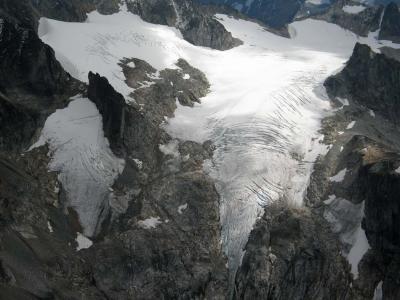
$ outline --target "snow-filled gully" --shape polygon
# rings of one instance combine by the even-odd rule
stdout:
[[[228,254],[230,270],[235,271],[241,259],[243,248],[256,219],[262,211],[260,205],[284,197],[294,205],[301,205],[315,158],[327,148],[320,143],[320,120],[332,111],[322,83],[331,74],[340,69],[351,53],[355,43],[358,39],[355,35],[336,26],[322,21],[304,20],[290,25],[291,39],[284,38],[265,31],[257,24],[221,15],[217,16],[229,31],[245,43],[241,46],[228,51],[218,51],[194,46],[184,41],[176,29],[144,22],[140,18],[125,11],[105,17],[93,11],[85,23],[66,23],[42,18],[39,30],[42,40],[54,48],[58,59],[73,76],[87,82],[87,72],[93,71],[107,77],[112,85],[130,101],[129,95],[132,90],[125,84],[119,60],[125,57],[134,57],[145,60],[159,70],[173,67],[178,58],[184,58],[192,65],[205,73],[211,85],[210,93],[194,108],[179,106],[173,118],[167,121],[165,129],[176,138],[201,142],[210,139],[216,144],[214,158],[203,166],[215,180],[221,199],[220,208],[224,251]]]

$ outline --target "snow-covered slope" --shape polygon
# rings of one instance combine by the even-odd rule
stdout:
[[[356,41],[372,43],[376,49],[379,45],[372,39],[359,40],[355,35],[336,26],[322,21],[308,20],[293,23],[290,27],[292,38],[288,39],[270,33],[254,23],[218,15],[219,19],[232,34],[244,41],[244,45],[224,52],[194,46],[186,42],[175,29],[164,26],[150,24],[125,11],[105,17],[95,12],[90,14],[87,23],[66,23],[45,19],[41,20],[40,28],[41,38],[55,49],[58,58],[66,69],[75,77],[85,81],[88,72],[93,71],[107,77],[115,88],[127,97],[132,90],[125,84],[121,67],[117,63],[123,58],[139,58],[147,61],[159,70],[168,67],[174,68],[178,58],[182,58],[205,73],[211,84],[211,91],[195,108],[179,107],[174,117],[165,125],[168,132],[178,138],[202,142],[211,139],[216,146],[214,157],[205,167],[216,180],[221,197],[221,216],[224,248],[230,259],[230,268],[236,269],[249,233],[261,210],[259,206],[283,197],[295,205],[300,205],[314,161],[318,155],[327,149],[319,143],[322,137],[318,133],[321,118],[330,112],[331,108],[322,85],[325,79],[340,68],[350,55]]]
[[[59,180],[67,194],[67,204],[76,211],[86,236],[93,236],[98,228],[108,211],[108,202],[110,195],[110,189],[117,175],[122,171],[124,162],[116,157],[111,151],[107,140],[104,136],[102,125],[102,118],[94,104],[88,99],[77,96],[70,103],[67,108],[58,110],[49,117],[46,122],[39,139],[31,148],[38,147],[48,142],[51,156],[50,169],[59,173]]]

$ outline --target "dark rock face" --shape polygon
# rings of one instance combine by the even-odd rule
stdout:
[[[124,97],[113,89],[106,78],[102,77],[98,74],[94,74],[90,71],[89,76],[88,98],[92,100],[96,105],[100,113],[103,117],[103,128],[105,135],[109,140],[113,151],[118,154],[121,150],[121,144],[124,130],[125,112],[125,106],[126,106]]]
[[[347,97],[361,104],[382,114],[397,125],[400,114],[400,63],[393,59],[389,58],[384,55],[374,53],[367,45],[357,44],[352,55],[345,68],[338,74],[328,79],[325,83],[328,93],[334,97]]]
[[[36,129],[41,126],[47,116],[57,108],[64,105],[69,97],[79,92],[80,84],[64,71],[56,59],[53,50],[42,42],[33,30],[10,16],[10,14],[0,10],[0,108],[1,138],[1,147],[26,147]]]
[[[206,95],[209,88],[209,84],[207,79],[202,72],[190,66],[185,60],[181,59],[176,63],[177,69],[167,69],[160,71],[159,78],[155,79],[156,70],[147,63],[137,59],[132,59],[135,64],[135,68],[131,68],[128,64],[131,60],[127,60],[122,63],[123,71],[126,77],[126,81],[129,86],[136,89],[132,96],[139,105],[143,107],[143,112],[149,120],[159,124],[163,121],[165,116],[172,117],[178,101],[181,105],[193,107],[194,103],[200,103],[200,98]],[[151,88],[144,88],[148,82],[152,82]],[[141,78],[138,74],[144,74],[144,77]]]
[[[107,297],[125,299],[129,298],[152,299],[163,297],[170,299],[193,299],[197,298],[212,299],[225,299],[227,287],[227,270],[220,246],[218,202],[219,197],[212,181],[202,170],[202,162],[212,156],[212,148],[208,142],[202,145],[191,142],[181,142],[173,140],[159,127],[164,117],[174,113],[177,91],[181,91],[184,98],[189,89],[193,95],[203,96],[208,87],[208,83],[203,74],[183,61],[176,63],[181,68],[177,70],[162,70],[158,79],[150,78],[154,69],[146,63],[137,59],[126,59],[121,64],[128,83],[137,88],[133,95],[136,102],[131,105],[123,104],[121,95],[114,91],[105,78],[90,73],[89,96],[97,105],[103,116],[105,130],[113,149],[117,148],[126,161],[126,167],[114,186],[115,196],[110,204],[113,212],[104,228],[104,240],[94,246],[94,277],[96,284]],[[154,80],[152,85],[139,87],[141,81]],[[128,64],[133,62],[136,68],[130,68]],[[183,79],[184,74],[188,74],[191,79]]]
[[[388,47],[384,47],[380,48],[381,53],[382,53],[386,56],[397,60],[400,61],[400,49],[396,49]]]
[[[0,11],[5,12],[9,17],[13,17],[26,27],[30,28],[36,31],[37,29],[39,18],[43,16],[46,17],[63,21],[83,22],[87,18],[86,13],[96,8],[92,0],[39,0],[41,1],[33,0],[16,1],[10,0],[3,0],[0,4]]]
[[[230,0],[226,1],[222,0],[195,0],[198,2],[204,4],[213,4],[228,5],[238,10],[246,15],[250,17],[258,20],[269,26],[276,28],[280,28],[291,22],[294,18],[304,3],[304,0],[266,0],[252,1],[249,5],[243,2],[241,4],[234,0]]]
[[[381,17],[383,10],[383,6],[376,6],[366,7],[364,10],[357,14],[346,13],[342,8],[349,2],[345,0],[341,0],[335,2],[330,8],[327,12],[314,16],[314,18],[327,21],[328,22],[336,24],[344,28],[352,31],[357,34],[361,36],[368,36],[369,33],[378,30],[380,25]]]
[[[395,3],[391,2],[390,4],[386,6],[383,17],[381,25],[381,29],[379,35],[379,39],[386,40],[390,40],[394,42],[399,43],[400,41],[400,13],[399,8]]]
[[[389,153],[373,162],[366,164],[360,169],[355,187],[358,188],[365,201],[365,217],[363,221],[363,226],[373,253],[373,259],[369,259],[378,266],[379,273],[383,282],[383,292],[385,299],[397,299],[400,295],[400,291],[398,283],[400,279],[399,273],[400,267],[400,235],[398,230],[400,217],[399,186],[400,174],[395,171],[400,165],[400,156],[390,151]]]
[[[349,286],[350,277],[347,273],[346,263],[340,253],[340,249],[328,227],[320,220],[316,219],[308,209],[292,209],[283,204],[276,203],[266,209],[263,218],[258,221],[250,236],[243,262],[237,273],[234,299],[347,299],[351,293]]]
[[[308,204],[313,206],[315,212],[330,205],[320,201],[331,195],[344,199],[353,205],[363,204],[361,228],[365,233],[369,246],[358,265],[359,276],[352,279],[352,299],[368,299],[373,297],[375,288],[380,284],[384,299],[398,299],[400,292],[399,285],[400,263],[399,256],[400,250],[398,228],[399,210],[398,187],[400,159],[399,154],[400,147],[397,121],[398,117],[398,87],[400,68],[399,62],[382,55],[372,52],[368,46],[357,44],[353,55],[342,72],[328,79],[325,84],[333,101],[337,96],[349,99],[351,105],[338,111],[336,118],[336,129],[329,126],[330,122],[326,122],[325,127],[330,129],[323,133],[329,137],[329,142],[334,144],[331,150],[316,166],[307,196]],[[346,167],[346,175],[342,182],[332,183],[328,178]],[[344,129],[350,121],[356,121],[355,129]],[[345,130],[341,134],[337,134],[337,130]]]
[[[367,165],[360,170],[359,178],[360,182],[358,184],[362,187],[361,192],[365,196],[366,202],[366,213],[364,225],[370,242],[372,247],[378,251],[394,255],[398,255],[400,250],[400,234],[397,229],[400,225],[400,203],[398,200],[400,174],[396,172],[398,161],[392,159],[388,160],[383,159],[377,162]]]
[[[201,46],[209,47],[220,50],[225,50],[230,49],[241,44],[239,40],[232,37],[231,33],[226,30],[222,24],[221,24],[211,16],[205,13],[197,7],[192,1],[184,0],[136,0],[127,2],[128,10],[139,15],[146,21],[159,24],[173,26],[179,29],[186,40],[196,45]]]

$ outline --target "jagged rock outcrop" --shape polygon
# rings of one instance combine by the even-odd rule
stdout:
[[[399,275],[399,237],[397,233],[399,208],[398,197],[398,174],[400,146],[398,142],[399,134],[397,126],[398,106],[397,92],[400,70],[398,62],[383,55],[372,52],[368,46],[357,44],[353,54],[343,71],[327,80],[325,84],[333,102],[340,98],[350,100],[350,105],[341,105],[335,116],[329,117],[323,122],[323,131],[325,135],[326,143],[333,144],[329,152],[317,162],[307,193],[306,201],[316,214],[323,215],[332,226],[332,231],[337,232],[342,243],[343,251],[352,265],[353,274],[351,299],[370,299],[376,294],[383,294],[383,299],[398,299],[400,291],[398,287]],[[359,226],[357,238],[350,233]],[[354,219],[359,219],[358,224],[353,223]],[[338,209],[335,213],[335,204]],[[349,256],[352,250],[353,256]]]
[[[338,74],[328,79],[325,83],[328,93],[333,97],[349,98],[385,116],[397,125],[400,114],[400,62],[381,54],[374,53],[367,45],[357,43],[350,59],[347,63],[345,68]]]
[[[220,50],[225,50],[230,49],[241,44],[239,40],[232,37],[231,33],[226,30],[225,27],[211,16],[202,12],[202,10],[198,9],[191,0],[135,0],[127,2],[128,10],[139,15],[146,21],[159,24],[173,26],[179,29],[186,40],[196,45],[201,46],[209,47]]]
[[[113,151],[116,153],[121,153],[125,121],[125,114],[127,109],[124,97],[113,89],[106,78],[102,77],[98,74],[94,74],[90,71],[89,75],[88,98],[92,100],[96,105],[100,113],[103,117],[103,128],[105,135],[109,140]]]
[[[390,40],[397,43],[400,43],[400,13],[398,5],[392,2],[386,6],[382,20],[379,35],[379,39],[386,40]]]
[[[384,7],[382,6],[368,6],[363,10],[357,14],[353,13],[348,13],[343,10],[343,7],[347,5],[349,1],[347,0],[336,1],[325,13],[313,16],[313,18],[324,20],[328,22],[336,24],[357,34],[361,36],[368,36],[369,33],[378,30],[380,25],[381,17]]]
[[[266,208],[264,216],[257,222],[248,242],[242,264],[237,273],[235,289],[235,299],[347,299],[351,293],[349,286],[350,279],[344,259],[340,254],[340,249],[333,235],[326,224],[314,216],[312,212],[305,208],[298,209],[289,207],[283,203],[275,203]]]
[[[384,299],[398,299],[400,296],[400,291],[398,283],[400,279],[399,271],[400,269],[400,236],[398,231],[400,216],[400,202],[398,202],[400,174],[397,170],[400,166],[400,156],[386,148],[387,153],[381,157],[377,157],[372,160],[366,161],[365,165],[361,167],[354,188],[358,190],[361,195],[365,200],[365,217],[363,221],[363,227],[367,236],[372,252],[367,262],[370,265],[375,265],[381,281],[383,282],[382,289],[384,295]]]

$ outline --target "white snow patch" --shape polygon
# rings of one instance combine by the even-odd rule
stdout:
[[[47,222],[47,226],[50,233],[53,233],[54,231],[52,226],[50,222],[48,220]]]
[[[151,217],[149,218],[144,220],[138,221],[138,224],[141,228],[146,229],[151,229],[156,228],[159,224],[163,223],[162,222],[159,217]]]
[[[140,171],[143,167],[143,162],[141,160],[134,158],[133,160]]]
[[[341,152],[345,149],[344,148],[342,145],[340,148],[340,152]]]
[[[178,213],[180,214],[184,213],[182,212],[187,209],[188,205],[186,202],[185,204],[178,207]]]
[[[334,194],[330,195],[329,195],[327,200],[323,201],[324,203],[324,204],[328,205],[332,203],[336,198],[336,195],[332,195]]]
[[[191,78],[189,74],[184,74],[183,79],[185,80],[189,80]]]
[[[127,66],[131,68],[136,68],[136,66],[134,62],[132,61],[128,63]]]
[[[339,198],[334,198],[326,207],[324,213],[324,217],[331,225],[333,231],[339,234],[341,242],[344,244],[343,250],[343,254],[347,259],[351,267],[351,271],[355,279],[358,277],[358,265],[361,260],[370,247],[364,231],[361,226],[362,219],[364,218],[364,202],[358,204],[354,204],[347,200]]]
[[[351,271],[355,277],[356,279],[358,276],[358,267],[359,263],[364,255],[368,250],[370,248],[365,232],[362,228],[360,223],[356,230],[353,237],[354,241],[349,253],[348,252],[347,258],[351,266]]]
[[[344,169],[340,171],[335,175],[329,178],[330,181],[333,182],[342,182],[344,179],[347,172],[347,168]]]
[[[123,169],[124,161],[117,158],[110,149],[108,141],[104,136],[102,124],[102,118],[95,105],[90,100],[77,96],[69,103],[68,107],[58,110],[47,118],[39,139],[30,149],[46,144],[49,144],[51,158],[49,170],[59,172],[58,178],[66,191],[68,205],[76,210],[85,235],[92,236],[95,232],[96,228],[100,221],[100,214],[106,201],[108,201],[109,189],[113,184],[116,177]]]
[[[376,116],[374,111],[370,109],[369,112],[369,113],[371,117],[375,117]]]
[[[377,285],[375,289],[373,299],[371,300],[382,300],[383,298],[383,292],[382,288],[383,284],[383,281],[380,281]]]
[[[307,3],[315,5],[320,5],[326,2],[326,0],[306,0],[306,4]]]
[[[395,171],[396,173],[400,174],[400,165]]]
[[[357,121],[354,121],[350,122],[346,128],[347,129],[352,129],[354,126],[356,122]]]
[[[93,244],[93,242],[88,238],[82,234],[78,232],[77,234],[76,241],[78,244],[77,248],[75,249],[78,251],[83,250],[81,249],[86,249],[90,248]]]
[[[338,135],[340,135],[344,134],[344,131],[338,131]]]
[[[342,102],[340,103],[344,106],[349,106],[349,102],[348,99],[344,98],[337,97],[339,98],[335,98],[340,102]]]
[[[358,14],[366,9],[366,7],[361,5],[346,5],[342,8],[344,12],[351,14]]]
[[[165,155],[168,155],[176,158],[180,156],[180,154],[178,148],[179,144],[178,140],[172,140],[166,144],[162,145],[159,145],[159,148],[161,152]]]

